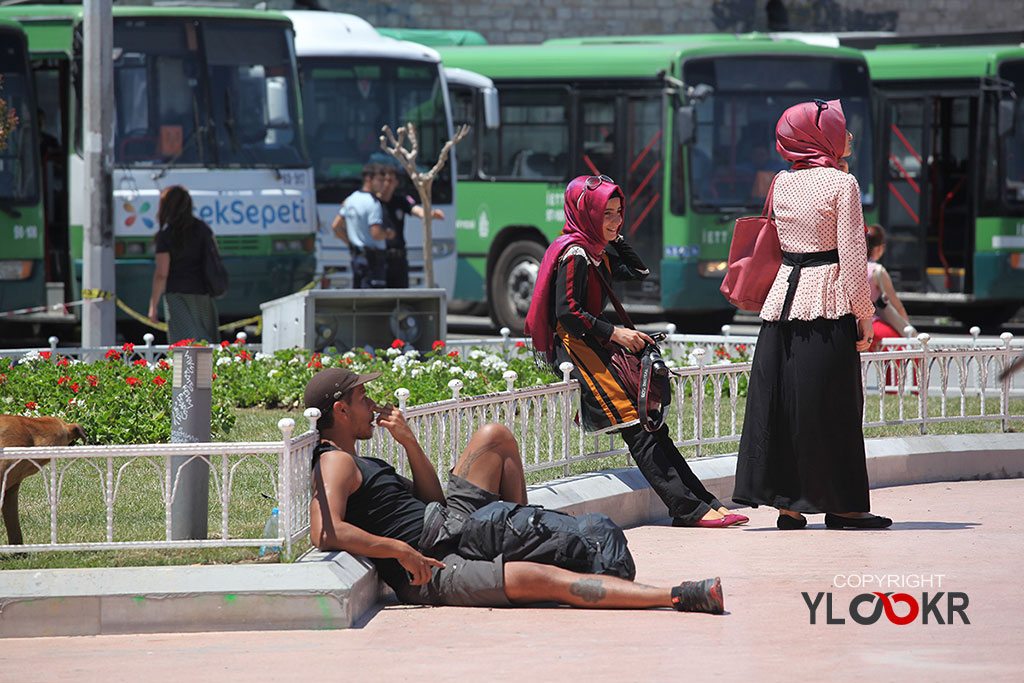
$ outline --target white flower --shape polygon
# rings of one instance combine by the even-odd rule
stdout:
[[[217,359],[216,364],[218,366],[228,365],[232,363],[232,358],[229,356],[223,356]]]
[[[39,354],[39,352],[33,349],[23,355],[20,359],[21,362],[33,362],[38,360],[42,357]]]
[[[478,373],[476,371],[472,370],[468,370],[464,372],[464,376],[468,379],[474,379],[478,377]]]
[[[460,366],[454,365],[449,368],[449,373],[453,375],[459,375],[464,373],[463,369]]]
[[[418,368],[413,368],[410,373],[411,377],[416,378],[421,376],[424,372],[425,371],[421,368],[417,367]]]
[[[414,359],[420,357],[420,352],[412,347],[411,349],[407,350],[404,355]]]
[[[475,348],[470,351],[468,355],[471,360],[476,360],[484,357],[488,355],[486,351],[481,349]]]
[[[334,364],[334,356],[324,354],[319,358],[323,366],[327,367]]]
[[[433,371],[443,366],[444,362],[438,359],[431,362],[428,367],[428,371]]]
[[[8,404],[13,403],[14,399],[12,396],[8,396],[4,398],[4,402]]]
[[[275,369],[271,369],[267,374],[267,377],[270,378],[280,373],[279,369],[273,368]]]
[[[304,362],[304,359],[299,356],[294,356],[290,361],[289,359],[289,364],[295,364]]]
[[[400,349],[396,348],[389,348],[385,350],[386,356],[392,357],[401,355]]]
[[[261,351],[255,354],[254,359],[258,361],[267,360],[272,358],[272,356]]]
[[[343,352],[342,357],[344,359],[354,359],[356,355],[353,351],[348,351],[344,353]]]

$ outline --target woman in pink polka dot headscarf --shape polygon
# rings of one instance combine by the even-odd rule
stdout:
[[[777,175],[774,182],[773,209],[784,259],[760,313],[763,322],[753,360],[733,500],[754,506],[767,505],[780,509],[777,525],[781,530],[805,528],[805,514],[824,513],[828,528],[886,528],[893,520],[871,514],[861,420],[863,403],[859,354],[871,344],[873,307],[867,278],[866,249],[860,189],[856,179],[848,173],[844,158],[851,153],[851,138],[839,100],[815,100],[787,108],[776,126],[777,150],[792,168]]]

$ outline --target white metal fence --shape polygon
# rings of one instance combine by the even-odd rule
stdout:
[[[21,459],[34,460],[43,479],[49,510],[50,543],[0,547],[0,552],[129,548],[180,548],[279,545],[290,555],[292,544],[309,532],[310,466],[318,411],[310,408],[311,431],[292,439],[293,420],[281,419],[282,442],[177,444],[48,448],[11,448],[0,450],[0,466]],[[924,435],[935,422],[991,421],[1004,432],[1012,421],[1024,421],[1024,399],[1015,399],[1024,381],[1019,375],[1000,383],[996,377],[1018,355],[1007,337],[999,348],[932,349],[925,334],[914,347],[861,355],[865,404],[864,427],[911,425]],[[407,408],[408,390],[395,392],[408,420],[442,477],[454,464],[475,430],[489,421],[507,425],[518,438],[526,472],[550,471],[552,478],[571,473],[574,464],[628,453],[616,435],[586,436],[575,424],[579,385],[569,378],[570,364],[562,364],[563,381],[541,387],[515,388],[516,372],[505,372],[506,391],[483,396],[461,398],[462,381],[451,379],[452,399]],[[667,421],[677,444],[697,456],[739,441],[743,415],[743,399],[751,368],[750,361],[706,365],[704,348],[691,349],[697,365],[678,369],[673,376],[673,398]],[[207,540],[172,540],[170,510],[178,483],[171,480],[171,458],[182,454],[207,461],[212,472],[211,518],[220,518],[219,533]],[[261,465],[281,512],[278,538],[266,539],[240,533],[236,518],[247,512],[238,507],[254,504],[237,499],[235,480],[242,466],[251,459]],[[93,489],[80,489],[102,502],[106,522],[99,539],[63,540],[61,524],[68,500],[61,492],[70,469],[80,464],[95,481]],[[159,495],[164,515],[162,532],[148,539],[135,537],[132,499],[140,492],[125,490],[126,472],[135,467],[155,469],[150,495]],[[407,471],[403,452],[389,435],[379,429],[361,453],[391,461],[399,471]]]
[[[309,532],[310,462],[317,435],[311,430],[293,439],[294,420],[286,417],[278,422],[283,440],[276,442],[222,442],[103,446],[0,448],[0,506],[7,491],[8,478],[16,461],[28,461],[42,481],[49,512],[49,542],[20,545],[0,545],[0,553],[64,550],[88,550],[198,548],[250,546],[281,547],[286,557],[291,555],[293,544]],[[178,491],[178,477],[172,478],[172,457],[191,456],[182,467],[195,460],[204,461],[210,468],[212,484],[210,507],[210,520],[219,519],[218,533],[205,540],[174,540],[171,531],[171,510]],[[278,536],[274,539],[248,535],[238,523],[238,517],[251,516],[253,501],[240,498],[236,481],[245,467],[247,476],[261,477],[279,508]],[[76,495],[102,503],[104,528],[92,530],[93,540],[66,540],[61,528],[75,522],[67,511],[72,504],[64,488],[74,477]],[[162,530],[155,529],[151,538],[138,538],[142,511],[140,500],[148,495],[158,496],[163,510]],[[146,487],[158,490],[141,490],[125,483],[138,483],[141,468]],[[24,489],[19,507],[25,511]],[[270,505],[259,504],[259,509],[269,512]],[[307,411],[307,418],[319,414]],[[267,517],[258,520],[260,528]]]

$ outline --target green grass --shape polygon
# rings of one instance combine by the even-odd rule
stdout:
[[[0,557],[0,566],[5,569],[235,563],[278,560],[276,553],[259,559],[257,547],[190,550],[125,550],[28,553],[26,557]],[[115,506],[114,540],[164,539],[164,509],[157,470],[142,459],[117,458],[114,465],[115,473],[124,466]],[[67,467],[62,484],[58,539],[62,542],[104,541],[106,525],[99,472],[88,464],[78,462]],[[259,537],[270,510],[276,462],[269,468],[251,456],[232,458],[231,464],[236,467],[232,489],[229,533],[230,537]],[[232,441],[265,441],[281,439],[277,423],[284,416],[296,421],[295,434],[304,433],[309,425],[300,411],[252,409],[238,409],[238,420],[226,439]],[[47,543],[50,537],[50,520],[42,476],[34,475],[23,481],[19,498],[22,528],[27,543]],[[1001,431],[1000,420],[929,423],[928,434],[992,433]],[[571,475],[628,465],[628,456],[622,455],[574,463],[569,467]],[[892,425],[865,429],[866,438],[920,435],[920,425]],[[557,412],[550,416],[542,410],[542,440],[551,438],[556,454],[561,452],[561,428],[546,431],[551,424],[559,425]],[[209,537],[219,538],[221,511],[212,474]],[[560,465],[527,474],[528,483],[535,484],[561,477],[565,469]],[[682,406],[683,437],[693,437],[693,408],[688,398]],[[736,452],[737,442],[703,445],[701,456]],[[713,401],[707,400],[704,407],[704,436],[713,436]],[[720,413],[722,434],[730,433],[729,399],[723,396]],[[885,420],[898,419],[898,398],[886,396]],[[905,418],[917,416],[917,397],[907,396],[904,400]],[[868,420],[877,420],[879,397],[867,397]],[[535,435],[531,429],[522,447],[531,463]],[[966,404],[967,415],[979,413],[980,399],[969,398]],[[928,399],[928,415],[940,415],[940,399]],[[1024,399],[1013,399],[1010,407],[1013,414],[1024,414]],[[579,433],[573,430],[569,447],[572,453],[579,453]],[[679,438],[675,405],[669,422],[674,438]],[[742,428],[744,400],[738,401],[737,430]],[[947,403],[947,415],[959,414],[959,401]],[[697,456],[696,446],[681,448],[686,458]],[[297,555],[310,546],[305,539],[294,548]],[[1010,421],[1010,429],[1021,430],[1024,420]],[[611,447],[608,436],[599,439],[602,450]],[[988,410],[998,409],[998,400],[986,400]],[[583,443],[588,450],[593,449],[594,439],[588,436]],[[468,436],[468,425],[462,425],[463,440]],[[215,456],[215,466],[219,468],[219,456]]]

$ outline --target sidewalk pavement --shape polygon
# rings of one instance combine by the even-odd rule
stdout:
[[[750,510],[750,525],[721,530],[672,528],[665,523],[627,530],[638,569],[637,581],[658,586],[720,574],[724,587],[727,615],[681,614],[670,610],[592,611],[553,606],[507,609],[409,607],[385,602],[354,628],[340,631],[240,632],[4,639],[0,681],[167,680],[432,680],[655,680],[952,680],[1020,681],[1024,673],[1019,647],[1024,640],[1024,593],[1017,578],[1024,561],[1024,540],[1014,504],[1024,496],[1024,479],[922,484],[872,490],[873,509],[896,520],[886,531],[827,531],[818,515],[804,531],[776,531],[773,509]],[[873,591],[907,593],[920,603],[924,591],[933,599],[942,590],[937,611],[946,622],[948,593],[966,593],[968,625],[955,613],[952,624],[936,624],[935,612],[900,627],[883,615],[872,625],[855,624],[849,612],[852,598]],[[802,593],[824,593],[813,625]],[[845,618],[845,624],[827,624],[826,604],[831,593],[833,619]],[[863,602],[858,613],[870,617],[878,602]],[[854,586],[873,575],[888,585]],[[896,617],[907,612],[907,604],[895,603]],[[906,587],[923,579],[933,585]]]

